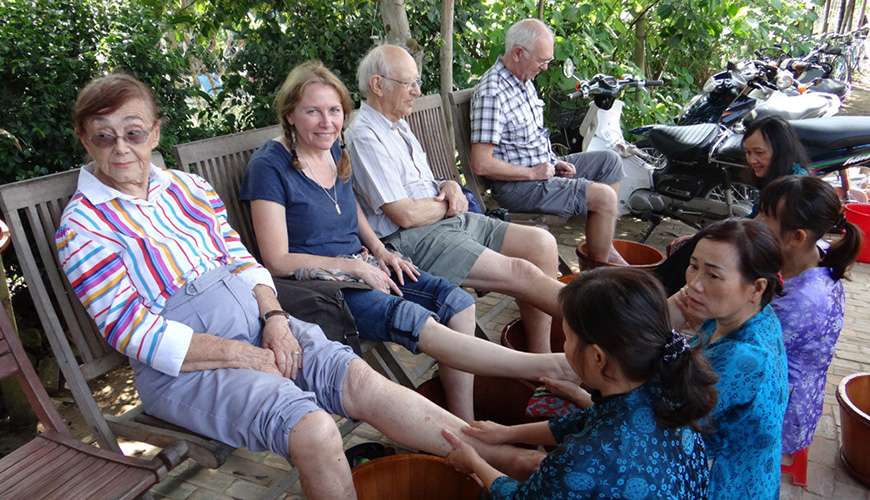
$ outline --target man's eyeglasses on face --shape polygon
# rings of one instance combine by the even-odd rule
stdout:
[[[542,68],[550,64],[554,59],[552,58],[539,58],[532,54],[532,53],[527,47],[520,46],[527,55],[537,63],[538,67]]]
[[[414,80],[409,81],[405,81],[392,78],[388,77],[384,75],[381,75],[384,79],[392,81],[399,84],[403,86],[408,90],[415,88],[420,89],[422,85],[422,79],[418,78]]]
[[[145,143],[149,137],[153,127],[149,129],[137,128],[129,129],[123,134],[117,136],[107,132],[98,132],[90,137],[90,141],[96,146],[102,149],[114,147],[119,138],[128,144],[135,145],[140,145]]]

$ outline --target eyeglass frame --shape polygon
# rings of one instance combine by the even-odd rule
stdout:
[[[422,89],[422,79],[418,78],[414,80],[409,81],[405,81],[392,78],[385,75],[378,75],[385,79],[402,85],[408,90],[412,90],[415,85],[417,89]]]
[[[542,68],[543,66],[547,66],[555,60],[554,56],[548,59],[542,60],[533,54],[530,49],[522,45],[515,45],[520,48],[531,58],[535,61],[539,68]]]
[[[116,146],[119,138],[127,144],[136,146],[145,144],[150,137],[157,125],[157,121],[150,127],[141,129],[147,132],[142,137],[141,142],[131,141],[129,136],[126,134],[107,136],[105,143],[102,139],[94,139],[100,134],[96,133],[89,136],[89,141],[95,146],[101,149],[108,149]],[[108,137],[111,137],[111,142],[108,142]],[[140,136],[133,136],[138,138]]]

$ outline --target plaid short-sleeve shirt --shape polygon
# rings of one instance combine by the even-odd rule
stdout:
[[[554,163],[557,159],[552,150],[549,138],[549,130],[545,128],[543,119],[544,103],[539,97],[531,80],[523,82],[510,72],[499,59],[484,75],[475,90],[471,104],[471,143],[494,144],[493,157],[514,165],[530,167],[543,162]]]

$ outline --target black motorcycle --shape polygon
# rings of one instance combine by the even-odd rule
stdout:
[[[742,147],[742,135],[717,124],[700,124],[685,126],[652,125],[635,129],[633,133],[642,135],[659,154],[653,175],[652,189],[634,192],[629,202],[633,212],[651,221],[651,226],[644,236],[644,241],[661,221],[661,216],[669,216],[699,228],[714,221],[732,216],[747,216],[757,198],[757,190],[751,185],[751,170],[747,167]],[[837,116],[790,121],[811,158],[810,173],[819,176],[851,167],[870,165],[870,116]]]

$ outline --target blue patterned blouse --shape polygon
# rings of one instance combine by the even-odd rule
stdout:
[[[747,321],[737,330],[705,346],[705,354],[720,378],[718,385],[718,400],[711,416],[713,433],[703,435],[711,461],[710,499],[776,499],[779,495],[781,447],[781,433],[788,395],[787,363],[780,323],[769,304]],[[701,341],[706,342],[715,330],[715,321],[708,321],[701,327]]]
[[[499,477],[490,487],[493,500],[505,499],[660,498],[705,498],[707,491],[709,475],[703,441],[700,435],[688,427],[666,428],[656,422],[653,411],[653,404],[656,391],[653,384],[647,383],[628,393],[603,398],[589,409],[579,409],[565,416],[550,421],[550,429],[560,446],[547,455],[536,472],[526,482],[519,482],[506,476]]]

